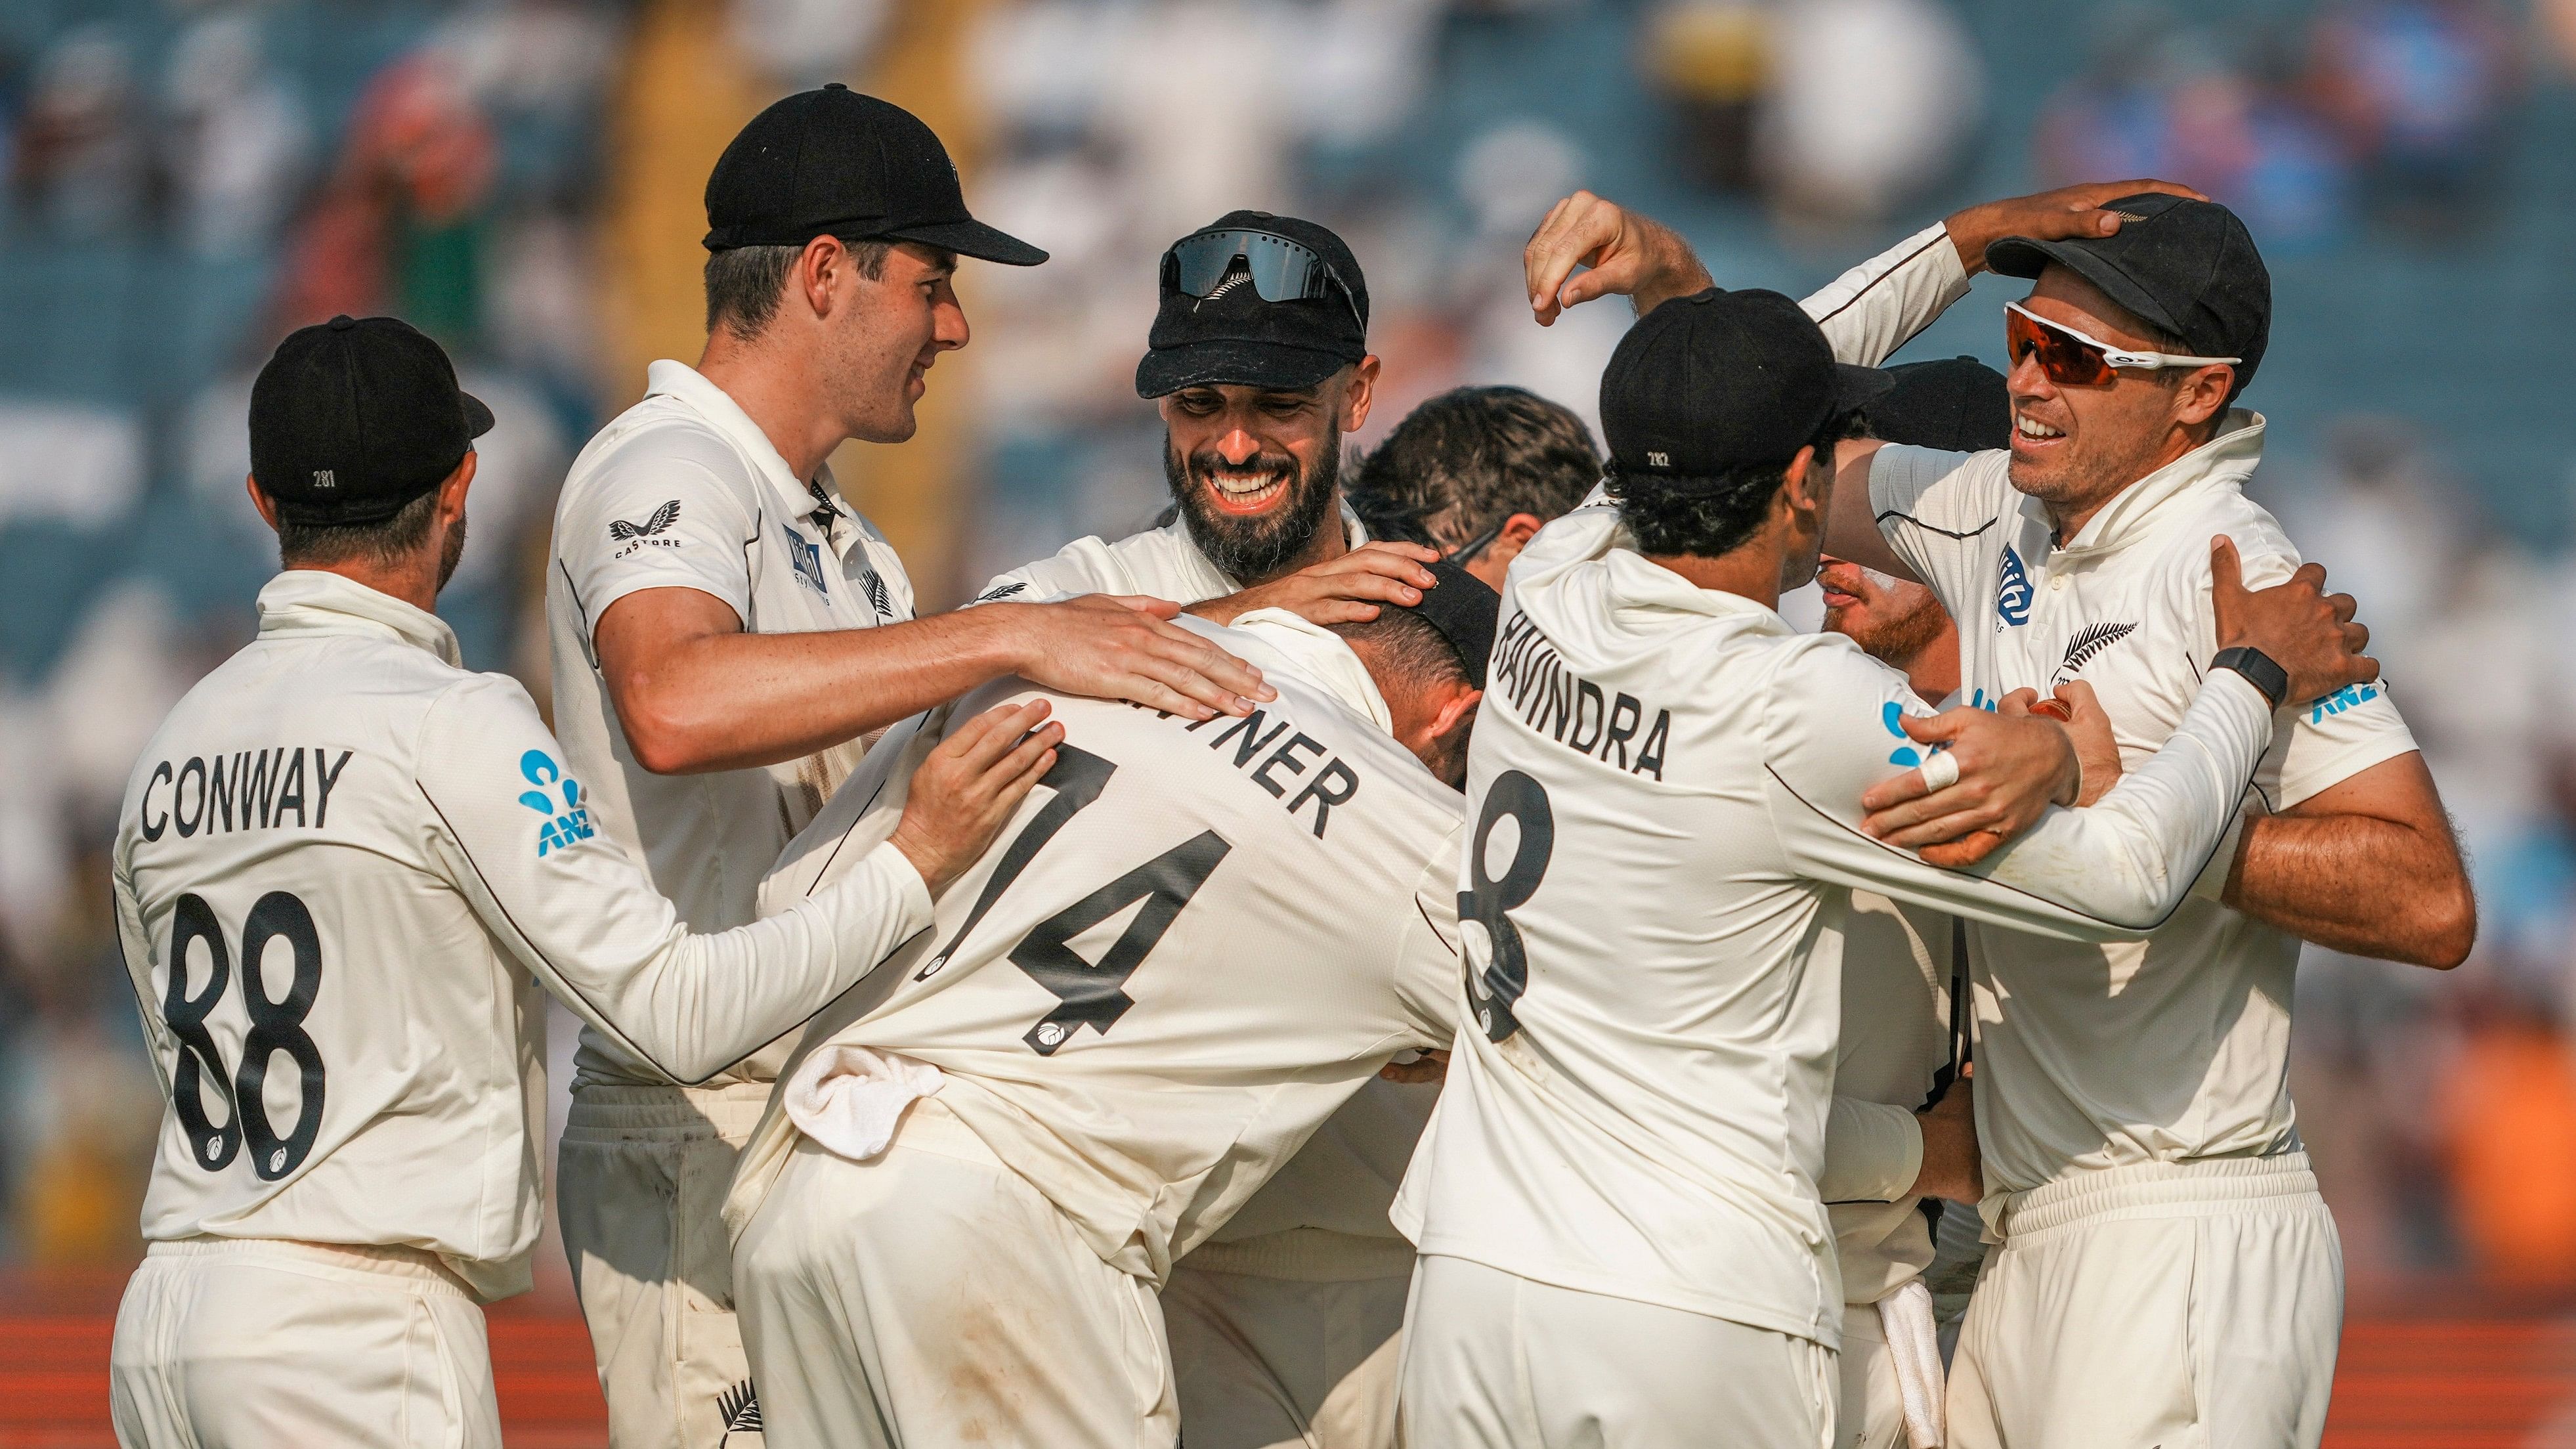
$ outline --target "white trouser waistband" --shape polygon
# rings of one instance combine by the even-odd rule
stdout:
[[[436,1254],[423,1249],[397,1245],[350,1245],[267,1238],[229,1238],[202,1235],[148,1243],[147,1257],[160,1259],[278,1261],[302,1263],[399,1279],[434,1292],[450,1293],[473,1301],[481,1301],[470,1285]]]
[[[2152,1162],[2082,1173],[2023,1192],[2007,1195],[1999,1213],[1988,1217],[2005,1241],[2079,1223],[2107,1219],[2214,1215],[2277,1208],[2285,1198],[2321,1201],[2306,1152],[2296,1151],[2271,1157],[2202,1159],[2183,1163]]]
[[[757,1126],[772,1091],[771,1083],[735,1083],[708,1087],[629,1085],[575,1085],[567,1120],[566,1139],[592,1142],[714,1135],[739,1142]]]

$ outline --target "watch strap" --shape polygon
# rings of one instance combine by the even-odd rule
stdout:
[[[2218,652],[2212,659],[2212,669],[2232,669],[2244,677],[2266,696],[2273,708],[2277,710],[2285,703],[2289,688],[2289,679],[2282,666],[2258,649],[2248,646],[2235,646]]]

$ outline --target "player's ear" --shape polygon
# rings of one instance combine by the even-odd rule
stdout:
[[[1434,714],[1429,736],[1434,741],[1446,740],[1454,735],[1462,735],[1472,729],[1476,710],[1481,701],[1483,691],[1470,687],[1452,686]]]
[[[246,475],[246,491],[263,521],[274,531],[278,526],[278,518],[273,501],[259,486],[255,476]]]
[[[477,471],[478,455],[476,451],[469,448],[456,468],[440,485],[439,514],[451,521],[464,515],[466,496]]]
[[[1353,367],[1349,381],[1344,391],[1338,424],[1341,432],[1356,432],[1364,425],[1372,407],[1375,383],[1380,372],[1380,359],[1373,354],[1365,356]]]

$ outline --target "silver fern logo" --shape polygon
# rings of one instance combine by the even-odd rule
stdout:
[[[752,1381],[745,1379],[719,1394],[717,1407],[724,1423],[723,1437],[719,1441],[720,1449],[728,1449],[736,1435],[763,1435],[761,1410]]]
[[[2110,646],[2135,631],[2137,625],[2133,623],[2092,625],[2077,634],[2070,640],[2061,663],[2051,676],[2052,686],[2066,682],[2082,670],[2088,662]]]

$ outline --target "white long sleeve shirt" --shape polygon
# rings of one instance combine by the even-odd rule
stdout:
[[[1260,668],[1280,696],[1245,718],[1197,722],[1130,705],[1061,696],[1006,679],[965,698],[950,716],[1044,696],[1067,731],[1057,765],[982,859],[940,896],[935,930],[898,952],[867,986],[816,1020],[786,1070],[826,1045],[866,1048],[940,1069],[939,1100],[1065,1215],[1104,1262],[1159,1285],[1173,1262],[1229,1219],[1338,1107],[1399,1052],[1448,1044],[1457,1024],[1454,891],[1460,798],[1390,736],[1386,706],[1358,659],[1338,637],[1276,610],[1258,610],[1224,630],[1191,618],[1182,623]],[[910,760],[935,740],[942,714],[887,741],[783,856],[764,902],[795,901],[892,828]],[[776,1100],[742,1154],[725,1217],[738,1233],[764,1201],[799,1133]]]
[[[557,502],[546,594],[555,717],[572,772],[592,787],[593,827],[640,862],[693,930],[724,931],[755,919],[759,882],[785,843],[856,766],[866,747],[857,739],[773,766],[659,776],[636,763],[597,660],[596,625],[615,603],[639,590],[688,587],[731,607],[745,632],[769,634],[869,628],[912,618],[913,592],[899,557],[878,529],[846,503],[827,466],[810,485],[797,477],[757,425],[724,391],[683,363],[663,359],[650,365],[647,396],[602,428],[574,461]],[[576,1061],[581,1081],[650,1084],[662,1078],[597,1032],[585,1031]],[[718,1078],[726,1082],[771,1081],[791,1042],[774,1042]]]
[[[2299,1146],[2287,1064],[2298,940],[2211,899],[2192,898],[2147,940],[2087,945],[1974,926],[1979,1126],[1992,1223],[2014,1193],[2097,1168],[2286,1152]],[[2009,451],[1957,454],[1890,446],[1874,455],[1870,501],[1888,545],[1937,595],[1960,629],[1962,684],[1995,695],[2083,678],[2097,691],[2129,769],[2164,745],[2200,688],[2216,646],[2208,542],[2222,532],[2236,542],[2248,588],[2282,583],[2302,559],[2270,514],[2244,495],[2262,456],[2263,418],[2236,409],[2211,441],[2129,486],[2070,539],[2057,539],[2041,504],[2011,486]],[[2281,811],[2417,746],[2382,681],[2280,710],[2254,783],[2262,809]],[[1808,302],[1842,360],[1874,364],[1966,291],[1954,248],[1914,238],[1859,268]]]
[[[515,680],[461,670],[453,634],[437,617],[333,573],[289,570],[261,590],[259,636],[189,691],[153,738],[129,780],[112,859],[119,935],[153,1062],[169,1095],[142,1221],[150,1241],[205,1235],[416,1247],[436,1253],[487,1298],[523,1290],[540,1219],[545,1051],[538,988],[550,991],[619,1050],[672,1080],[699,1080],[809,1017],[931,918],[927,890],[909,862],[887,845],[796,909],[720,935],[693,935],[636,864],[600,836],[584,782]]]
[[[1699,588],[1626,547],[1615,509],[1591,506],[1550,524],[1510,568],[1486,700],[1472,747],[1460,910],[1471,1018],[1394,1213],[1422,1253],[1456,1255],[1544,1283],[1690,1310],[1836,1345],[1844,1300],[1820,1188],[1839,1016],[1840,952],[1853,888],[2065,939],[2098,940],[2149,929],[2170,912],[2213,856],[2269,731],[2262,694],[2232,671],[2213,675],[2173,742],[2087,811],[2056,810],[1970,871],[1943,871],[1859,831],[1861,794],[1918,761],[1898,721],[1925,711],[1903,678],[1838,635],[1801,635],[1757,601]]]
[[[1924,1145],[1915,1113],[1926,1101],[1941,1068],[1953,1064],[1950,1022],[1954,921],[1942,912],[1868,891],[1855,891],[1843,927],[1839,1035],[1820,1189],[1833,1230],[1844,1296],[1849,1303],[1874,1303],[1920,1274],[1933,1261],[1934,1241],[1912,1185],[1920,1173]]]
[[[1439,1090],[1436,1085],[1371,1081],[1339,1109],[1242,1209],[1212,1233],[1197,1265],[1237,1273],[1310,1279],[1376,1277],[1409,1272],[1411,1251],[1386,1214]],[[992,580],[978,599],[1038,600],[1065,593],[1145,594],[1189,605],[1240,591],[1242,584],[1221,571],[1192,541],[1185,523],[1176,522],[1113,541],[1090,536]],[[1365,529],[1346,503],[1341,511],[1347,544],[1354,549],[1368,541]]]

